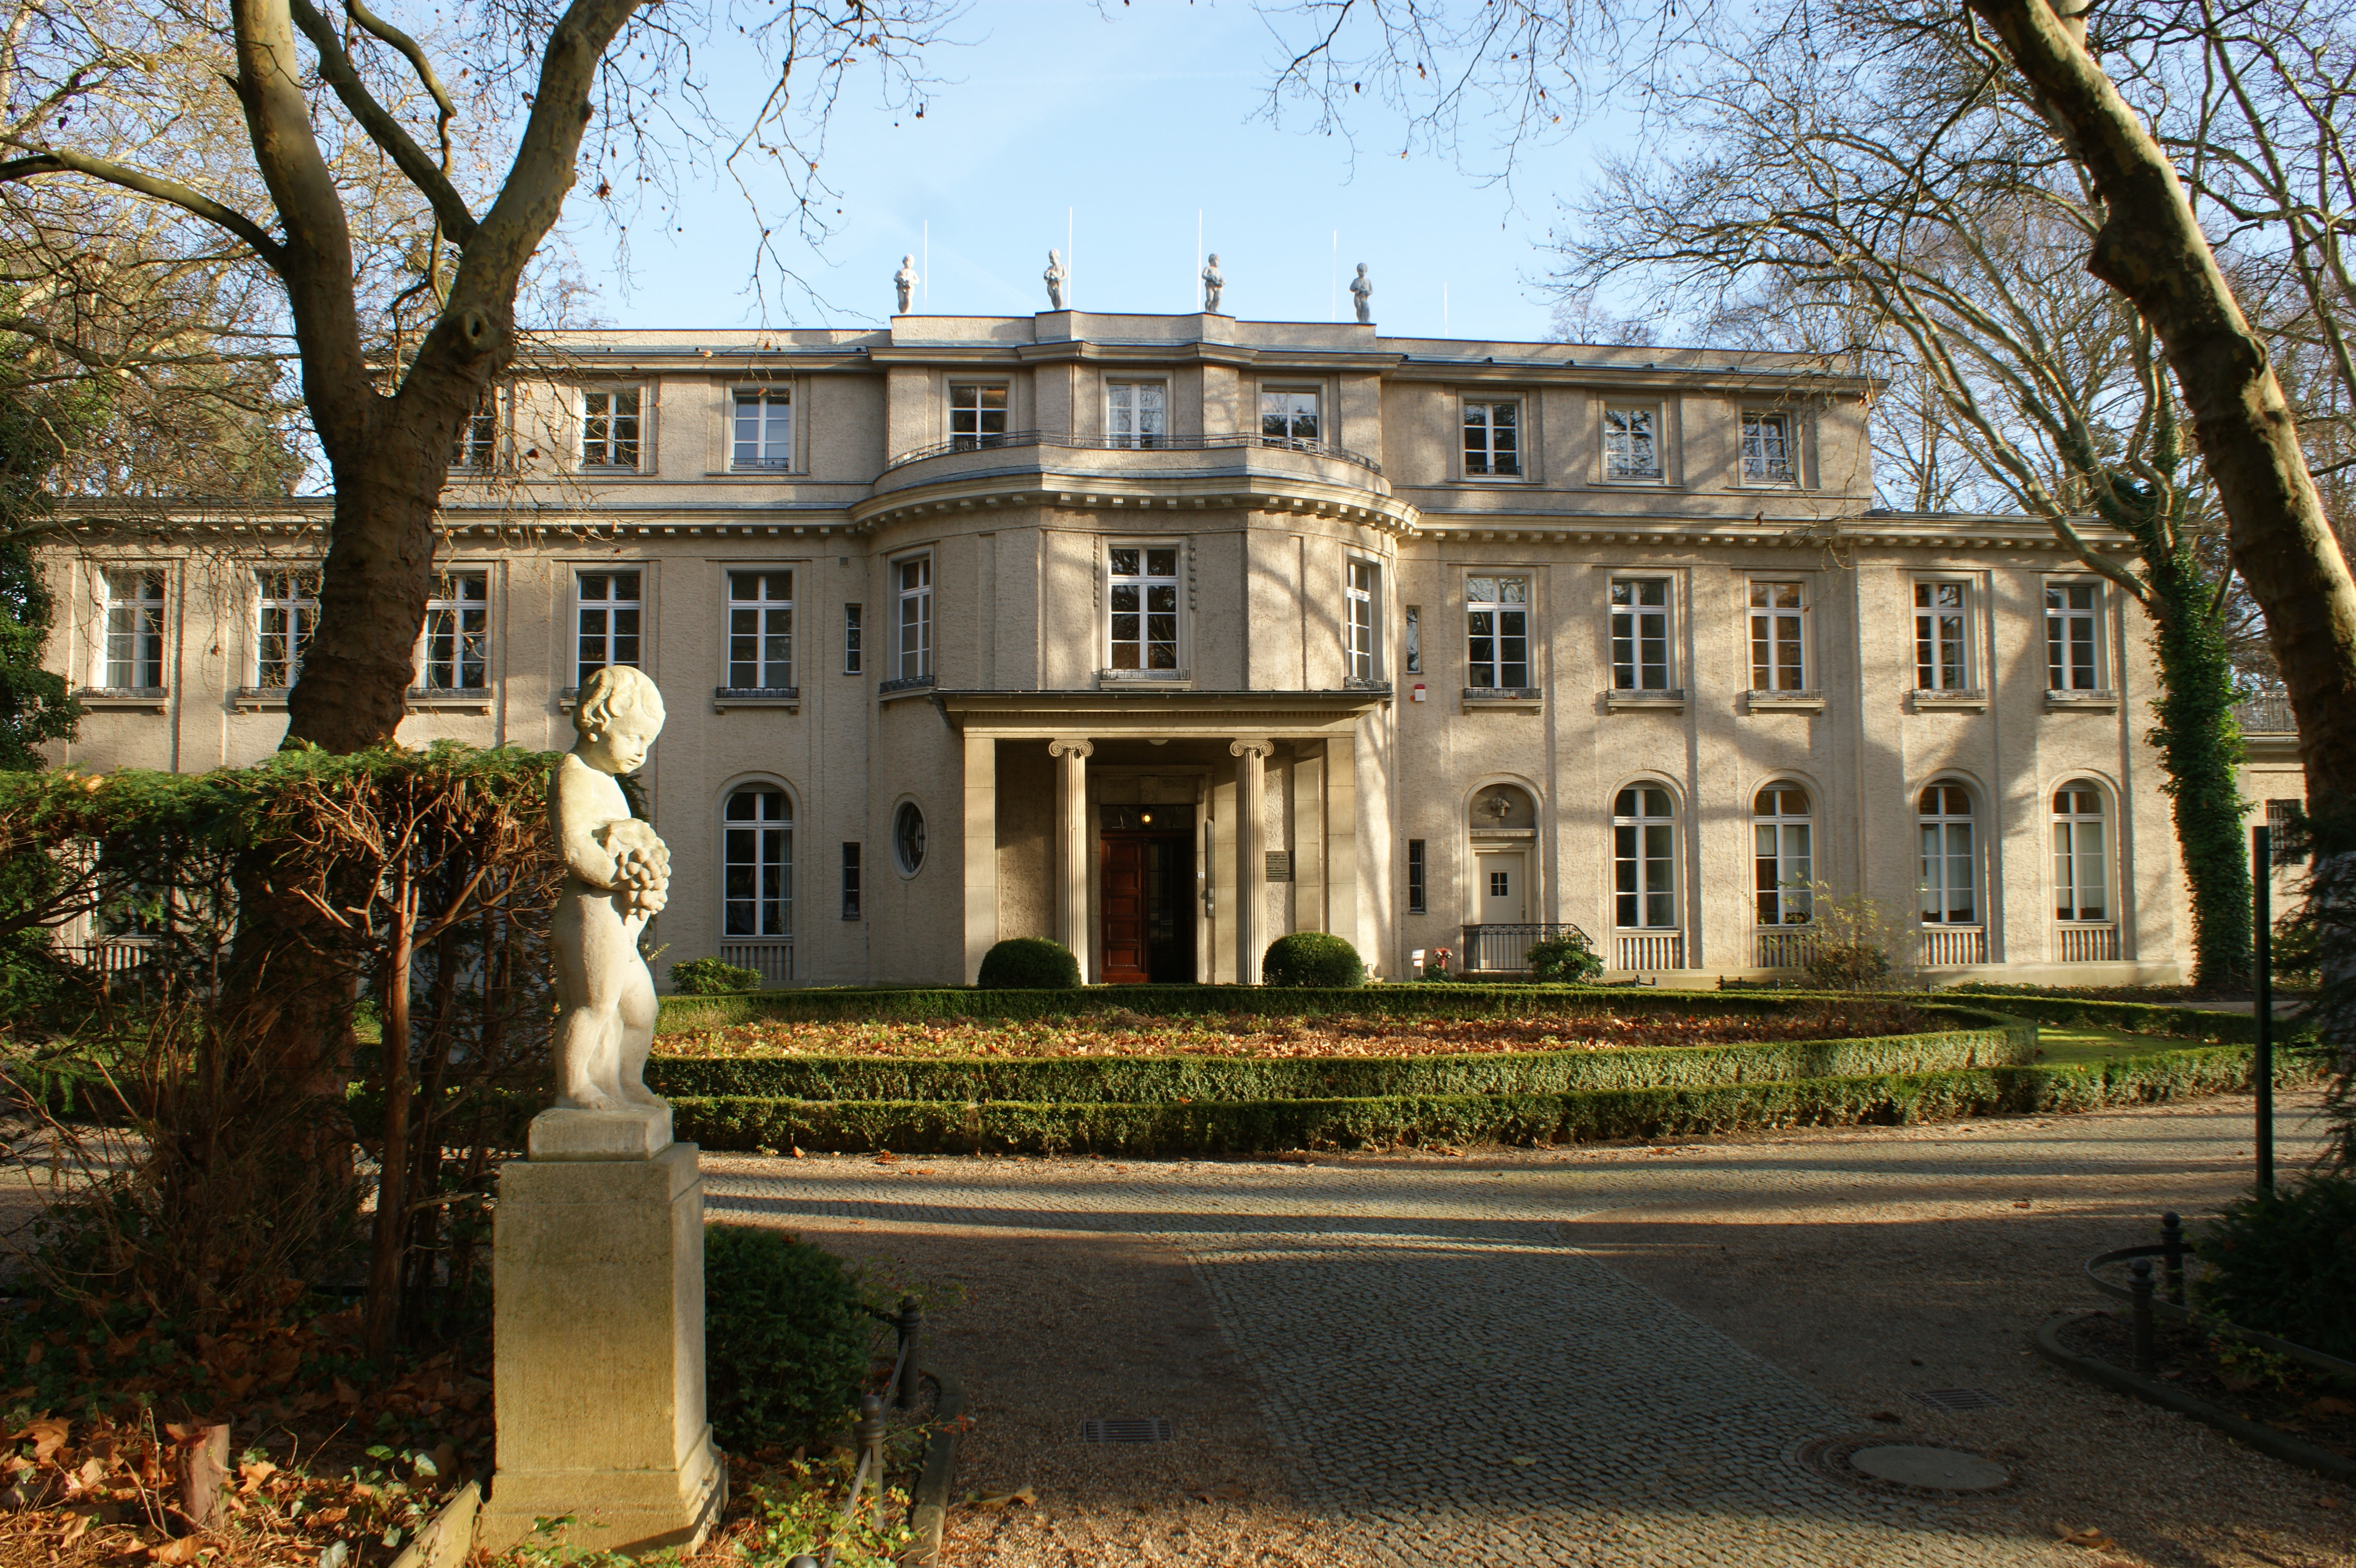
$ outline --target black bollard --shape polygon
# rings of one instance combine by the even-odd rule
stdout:
[[[2183,1306],[2186,1301],[2184,1270],[2186,1249],[2179,1215],[2172,1211],[2162,1213],[2161,1221],[2165,1283],[2169,1300],[2175,1305]]]
[[[2136,1372],[2144,1377],[2153,1377],[2157,1371],[2153,1305],[2154,1284],[2149,1259],[2137,1258],[2131,1265],[2134,1361]]]

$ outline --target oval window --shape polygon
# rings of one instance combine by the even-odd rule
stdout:
[[[926,853],[926,823],[921,809],[913,801],[905,801],[898,807],[894,822],[893,836],[896,858],[902,874],[912,876],[920,870]]]

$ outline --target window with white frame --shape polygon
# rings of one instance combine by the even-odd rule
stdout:
[[[1519,401],[1511,399],[1467,399],[1462,403],[1462,445],[1464,473],[1466,477],[1517,477],[1521,476]]]
[[[316,625],[318,581],[316,573],[264,569],[257,573],[258,592],[255,688],[262,690],[290,690],[298,680],[302,660]]]
[[[2051,831],[2057,919],[2067,921],[2100,921],[2108,919],[2106,839],[2103,791],[2087,780],[2074,780],[2061,787],[2053,796]]]
[[[1752,581],[1749,585],[1749,622],[1752,690],[1758,692],[1800,692],[1807,690],[1804,591],[1802,583],[1787,581]]]
[[[933,672],[933,639],[931,561],[928,554],[897,562],[894,565],[897,607],[897,680],[918,681],[929,679]]]
[[[1614,579],[1610,585],[1610,638],[1615,691],[1666,691],[1671,689],[1671,584],[1665,578]]]
[[[787,938],[792,935],[793,886],[793,812],[786,791],[773,785],[751,785],[730,791],[723,807],[723,933],[730,939]]]
[[[1927,692],[1970,690],[1967,653],[1967,585],[1955,581],[1917,581],[1913,585],[1916,689]]]
[[[863,671],[863,606],[847,602],[844,606],[844,656],[843,673],[859,674]]]
[[[1924,924],[1978,925],[1980,918],[1975,818],[1970,792],[1959,784],[1937,784],[1923,789],[1917,802],[1920,851],[1920,918]]]
[[[1740,455],[1741,479],[1748,484],[1788,485],[1797,481],[1797,465],[1793,417],[1788,412],[1748,409],[1741,412]]]
[[[1267,445],[1314,444],[1320,440],[1319,392],[1313,388],[1263,388],[1259,396],[1262,442]]]
[[[787,386],[737,389],[733,395],[732,467],[743,469],[785,469],[792,467],[793,456],[791,390]]]
[[[1607,480],[1656,480],[1664,477],[1658,433],[1659,410],[1655,404],[1606,404],[1602,413],[1604,476]]]
[[[609,665],[640,666],[643,605],[641,573],[635,571],[614,572],[584,571],[576,575],[576,687],[585,686],[595,671]]]
[[[1179,670],[1179,549],[1174,545],[1119,544],[1108,548],[1108,668],[1119,671]]]
[[[1468,686],[1483,690],[1522,691],[1531,689],[1528,652],[1528,578],[1522,576],[1482,576],[1465,578],[1468,649]]]
[[[1009,389],[1005,384],[952,384],[949,388],[949,418],[951,441],[956,450],[969,450],[1003,445],[1008,433]]]
[[[1420,627],[1421,610],[1419,605],[1404,606],[1402,630],[1402,657],[1406,671],[1410,674],[1424,673],[1420,642]]]
[[[737,690],[776,690],[794,687],[794,573],[790,570],[732,571],[727,574],[727,687]]]
[[[436,576],[427,606],[423,636],[422,684],[424,690],[454,692],[482,691],[487,689],[488,575],[483,571],[442,573]]]
[[[1629,929],[1673,928],[1677,924],[1674,803],[1668,789],[1655,786],[1638,786],[1618,790],[1613,806],[1614,926]]]
[[[156,570],[118,569],[103,573],[104,611],[104,640],[101,684],[109,689],[159,690],[164,687],[165,573]]]
[[[636,388],[584,391],[581,465],[585,467],[636,470],[640,464],[641,391]]]
[[[1809,791],[1796,784],[1783,780],[1762,789],[1753,799],[1755,920],[1762,926],[1807,924],[1813,919],[1813,813]]]
[[[2049,690],[2064,692],[2100,690],[2097,666],[2099,596],[2096,586],[2091,584],[2049,583],[2045,590]]]
[[[451,461],[451,467],[481,471],[491,469],[496,465],[498,444],[498,422],[495,393],[487,390],[474,410],[462,421],[454,442]]]
[[[1379,566],[1374,562],[1351,557],[1345,567],[1345,675],[1349,680],[1363,682],[1376,680],[1379,669]]]
[[[1167,383],[1158,381],[1108,381],[1106,389],[1106,429],[1111,446],[1120,448],[1151,448],[1162,446],[1167,435]]]

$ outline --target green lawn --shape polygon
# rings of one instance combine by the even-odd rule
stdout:
[[[2040,1025],[2039,1062],[2050,1065],[2076,1065],[2095,1063],[2171,1049],[2198,1048],[2209,1043],[2201,1040],[2086,1027]]]

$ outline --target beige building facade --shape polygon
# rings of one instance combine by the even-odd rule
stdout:
[[[1455,966],[1515,970],[1532,940],[1576,926],[1614,972],[1688,985],[1790,971],[1819,937],[1824,899],[1871,897],[1933,973],[2114,982],[2174,978],[2190,929],[2167,804],[2145,733],[2153,682],[2141,615],[2032,520],[1876,511],[1860,380],[1752,353],[1383,338],[1375,328],[1055,312],[1027,318],[895,317],[886,330],[573,333],[486,405],[455,447],[441,574],[401,739],[562,747],[584,670],[634,662],[665,690],[670,718],[644,780],[675,869],[659,964],[715,954],[787,985],[969,982],[996,940],[1048,935],[1074,948],[1091,981],[1252,981],[1274,936],[1309,929],[1344,935],[1387,978],[1450,949]],[[276,746],[311,608],[322,509],[294,503],[198,520],[167,544],[91,530],[50,557],[62,605],[52,658],[93,711],[59,761],[193,770],[254,760]]]

